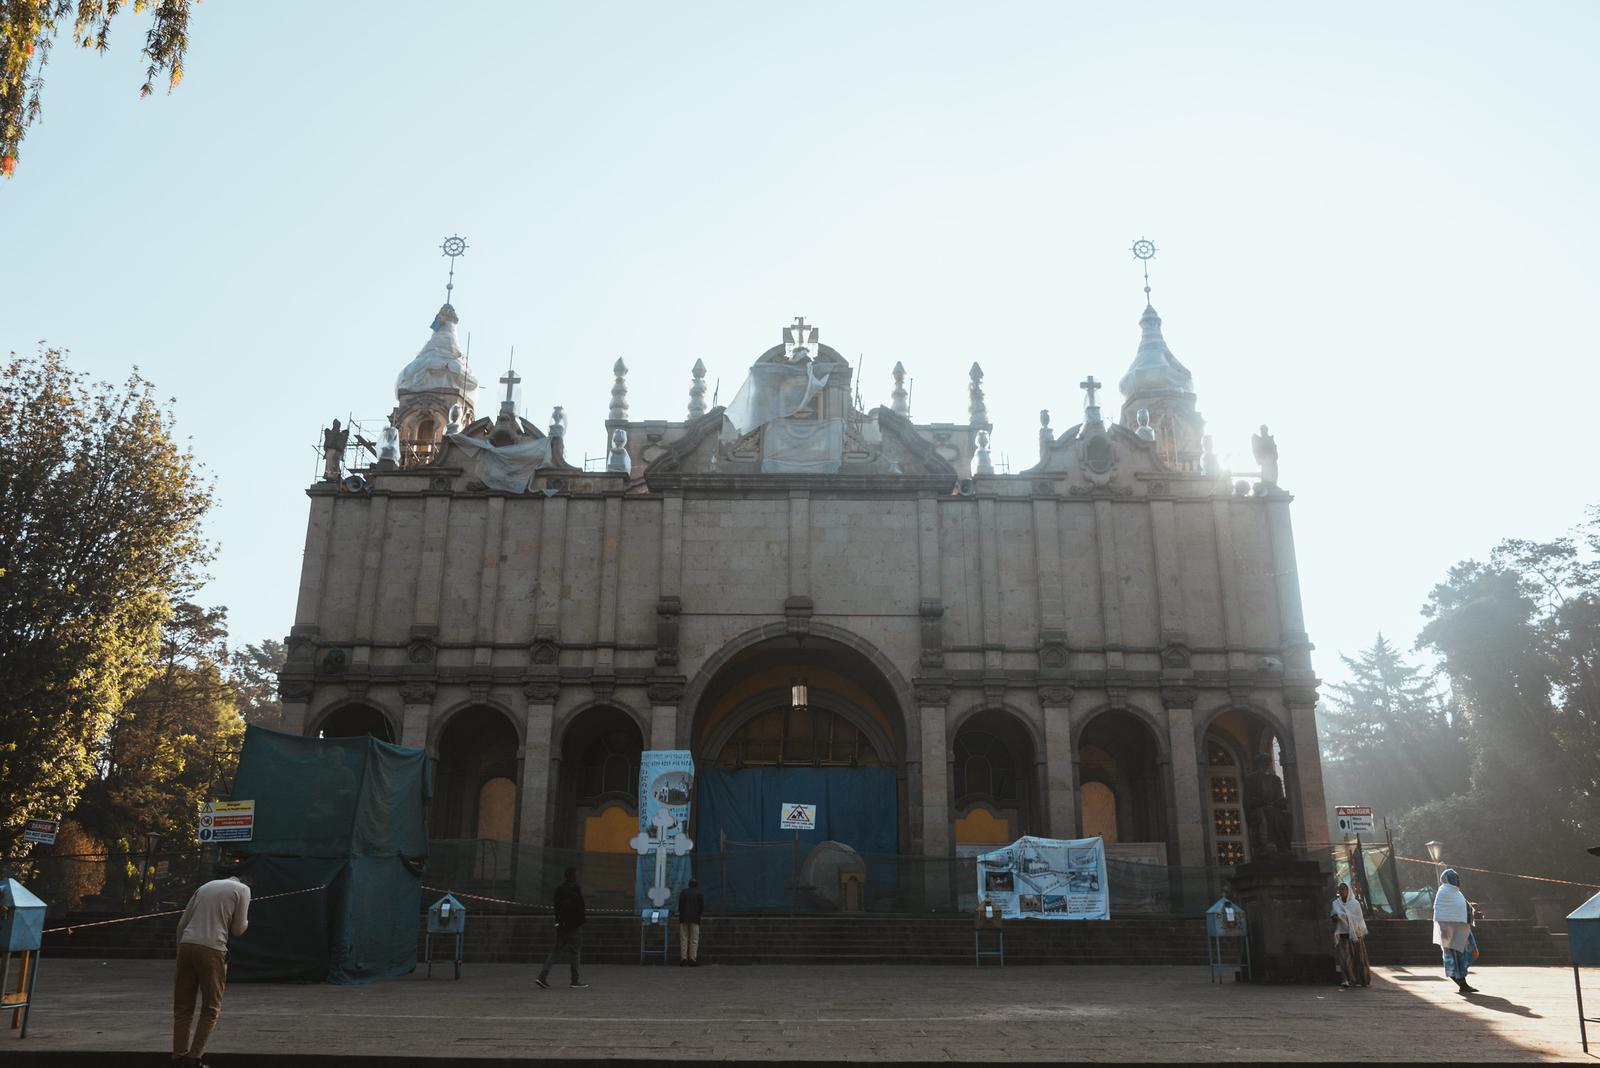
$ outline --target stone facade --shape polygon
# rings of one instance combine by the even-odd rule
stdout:
[[[302,578],[282,686],[289,729],[336,734],[369,730],[436,754],[441,785],[432,828],[437,838],[514,838],[519,845],[602,849],[631,815],[623,769],[633,748],[691,748],[702,763],[783,760],[770,753],[804,742],[810,760],[893,765],[900,781],[901,853],[936,855],[1026,832],[1063,838],[1101,832],[1156,861],[1200,867],[1241,860],[1249,849],[1238,780],[1263,749],[1281,768],[1298,846],[1327,841],[1313,708],[1316,688],[1302,616],[1287,492],[1215,470],[1186,371],[1167,351],[1154,310],[1146,310],[1138,358],[1124,379],[1121,418],[1103,423],[1091,380],[1083,422],[1057,434],[1043,412],[1039,464],[1019,474],[988,474],[982,371],[975,367],[967,422],[913,423],[902,401],[866,412],[853,405],[850,367],[803,325],[756,364],[805,365],[817,387],[796,412],[741,435],[704,402],[704,366],[697,365],[684,421],[629,420],[621,361],[608,422],[615,471],[581,471],[564,461],[562,443],[508,410],[461,428],[467,438],[536,446],[524,488],[494,488],[482,455],[447,439],[312,487]],[[843,428],[832,470],[776,471],[774,426],[788,422],[786,444],[833,419]],[[796,683],[832,717],[776,739],[750,724],[782,721]],[[435,320],[434,350],[453,347],[453,313]]]

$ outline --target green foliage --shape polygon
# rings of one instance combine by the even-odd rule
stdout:
[[[1369,803],[1386,817],[1458,790],[1465,785],[1468,757],[1462,722],[1440,692],[1436,681],[1419,667],[1406,663],[1394,645],[1379,634],[1372,646],[1355,658],[1341,657],[1350,675],[1349,681],[1332,686],[1319,715],[1328,782],[1344,793],[1329,800],[1335,803]]]
[[[249,644],[234,652],[230,659],[229,672],[238,695],[240,711],[247,723],[281,730],[283,710],[278,694],[278,675],[286,660],[286,649],[283,642],[269,639],[257,644]]]
[[[111,22],[128,6],[125,0],[0,0],[0,173],[8,177],[13,173],[23,135],[39,116],[44,66],[61,26],[70,20],[74,44],[102,52],[108,49]],[[140,96],[150,96],[157,80],[165,74],[169,89],[177,87],[183,76],[183,62],[188,43],[188,26],[193,0],[133,0],[134,13],[148,12],[151,17],[142,53],[149,60]]]
[[[191,455],[172,438],[173,415],[158,406],[149,383],[133,374],[123,386],[90,385],[68,368],[62,350],[44,349],[31,357],[12,354],[0,374],[0,694],[0,812],[8,816],[0,828],[0,855],[14,855],[20,847],[20,818],[68,813],[93,774],[101,746],[128,697],[145,686],[160,660],[161,634],[176,602],[196,586],[211,552],[199,528],[212,499]]]
[[[202,609],[192,603],[180,603],[163,631],[159,659],[151,677],[128,699],[98,747],[96,776],[88,785],[74,814],[87,832],[119,851],[137,852],[143,849],[145,833],[159,833],[166,849],[190,846],[198,804],[225,795],[238,759],[244,727],[235,686],[223,670],[227,662],[225,609]]]

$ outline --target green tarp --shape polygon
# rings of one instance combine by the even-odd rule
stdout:
[[[230,849],[255,882],[248,932],[231,944],[230,978],[245,981],[297,980],[360,983],[406,974],[414,969],[421,900],[421,871],[427,855],[426,819],[429,779],[426,752],[364,737],[323,739],[309,738],[248,726],[232,798],[256,801],[253,841]]]

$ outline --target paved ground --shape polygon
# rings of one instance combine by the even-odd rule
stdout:
[[[1237,1060],[1548,1060],[1581,1058],[1570,969],[1488,967],[1473,975],[1483,994],[1464,999],[1437,969],[1380,968],[1369,990],[1211,985],[1204,968],[1094,967],[705,967],[696,969],[595,966],[586,973],[592,989],[570,990],[560,969],[551,991],[532,986],[536,969],[525,965],[468,965],[464,980],[410,978],[362,987],[240,984],[230,988],[209,1061],[222,1068],[305,1054],[382,1057],[387,1064],[428,1056],[434,1064],[477,1058],[546,1058],[783,1061],[842,1059],[897,1061]],[[85,1051],[78,1063],[139,1064],[135,1051],[164,1052],[170,1028],[170,962],[45,960],[28,1039],[0,1030],[0,1062],[61,1064],[65,1051]]]

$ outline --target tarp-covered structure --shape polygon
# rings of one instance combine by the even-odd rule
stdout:
[[[254,840],[231,849],[255,884],[248,932],[231,944],[230,977],[237,980],[361,983],[407,974],[414,969],[421,902],[421,875],[427,852],[426,816],[430,779],[426,752],[369,737],[308,738],[251,726],[247,730],[232,797],[255,802]],[[315,887],[320,889],[265,901],[259,899]]]

